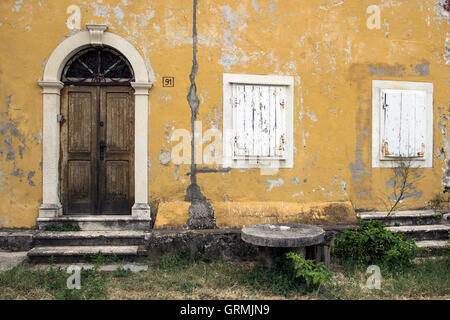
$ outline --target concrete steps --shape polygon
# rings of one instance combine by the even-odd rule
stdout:
[[[91,245],[96,246],[105,246],[109,245],[114,246],[120,246],[124,245],[128,246],[133,245],[143,245],[148,234],[143,231],[86,231],[64,232],[40,231],[34,235],[33,240],[35,246],[87,246]]]
[[[87,215],[85,216],[67,216],[48,218],[38,218],[37,220],[39,229],[43,231],[45,227],[51,225],[63,225],[68,223],[79,226],[82,231],[123,231],[125,230],[134,231],[138,230],[143,231],[150,230],[151,226],[151,219],[134,217],[130,215]]]
[[[415,239],[418,246],[430,249],[431,252],[437,252],[450,247],[448,243],[450,228],[446,215],[442,215],[430,210],[416,210],[412,211],[406,211],[392,212],[388,217],[387,212],[360,212],[357,214],[360,219],[365,220],[373,220],[380,221],[387,226],[387,230],[394,232],[400,232],[404,234],[406,239]]]
[[[387,229],[393,232],[402,232],[405,236],[406,239],[416,239],[416,241],[431,240],[448,240],[448,233],[450,230],[450,226],[446,225],[419,225],[417,226],[407,226],[391,227],[387,227]]]
[[[417,246],[424,248],[428,248],[430,253],[435,254],[439,254],[443,252],[450,249],[450,244],[449,246],[448,240],[436,240],[438,241],[432,240],[425,240],[423,241],[418,241],[416,242]]]
[[[376,220],[381,221],[384,225],[389,226],[400,226],[431,225],[440,224],[442,220],[441,214],[437,214],[431,210],[418,210],[416,211],[410,211],[392,212],[388,217],[387,212],[362,212],[358,213],[358,217],[363,220]]]
[[[448,247],[448,240],[436,240],[438,241],[432,240],[425,240],[421,241],[418,241],[416,242],[417,246],[422,247],[433,249],[439,249]]]
[[[58,262],[79,262],[90,261],[91,257],[96,255],[100,252],[104,256],[132,259],[145,254],[145,241],[149,238],[149,233],[142,231],[104,231],[87,231],[65,232],[41,231],[36,233],[33,237],[34,248],[29,251],[27,255],[30,261],[34,263],[47,263],[51,260]]]
[[[143,254],[142,253],[140,246],[47,246],[43,247],[36,247],[30,250],[27,255],[31,262],[38,263],[48,263],[52,260],[57,263],[66,262],[73,262],[90,261],[91,257],[98,255],[100,253],[105,257],[133,259]]]

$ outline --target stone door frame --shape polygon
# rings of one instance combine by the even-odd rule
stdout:
[[[110,32],[105,32],[107,26],[88,24],[85,29],[66,39],[58,45],[49,58],[44,70],[43,80],[39,80],[38,84],[42,87],[43,101],[43,149],[42,168],[43,172],[42,189],[42,204],[39,209],[39,218],[55,218],[63,215],[62,206],[60,200],[60,179],[59,172],[60,150],[60,126],[59,122],[60,106],[60,93],[64,85],[60,80],[62,71],[68,60],[81,50],[88,47],[105,45],[115,49],[128,59],[134,71],[135,81],[130,84],[134,88],[135,108],[135,161],[134,165],[135,179],[135,202],[132,208],[131,217],[136,218],[150,219],[151,215],[148,198],[148,130],[149,103],[148,98],[149,90],[152,86],[144,60],[137,50],[125,39]]]

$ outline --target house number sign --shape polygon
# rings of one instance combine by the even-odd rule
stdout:
[[[174,77],[164,77],[162,78],[163,86],[164,87],[174,87]]]

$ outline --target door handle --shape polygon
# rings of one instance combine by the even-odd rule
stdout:
[[[105,142],[104,141],[100,141],[99,145],[100,151],[100,160],[104,160],[104,156],[105,150],[107,146]]]

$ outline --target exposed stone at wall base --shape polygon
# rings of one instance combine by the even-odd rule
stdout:
[[[209,258],[215,258],[219,257],[244,260],[255,260],[259,255],[259,247],[244,242],[241,238],[241,228],[218,228],[220,229],[197,230],[175,229],[166,229],[152,230],[148,239],[146,239],[146,247],[149,257],[156,258],[169,254],[178,254],[183,253],[193,258],[199,255]],[[325,232],[325,237],[323,245],[332,246],[335,238],[344,230],[348,228],[357,228],[357,224],[346,224],[344,225],[319,225]]]
[[[214,210],[211,205],[206,201],[196,201],[190,204],[189,211],[189,218],[187,222],[189,229],[212,229],[216,228],[216,221],[214,215]]]
[[[199,255],[211,258],[213,257],[236,258],[244,259],[257,257],[257,247],[246,243],[241,240],[241,235],[240,228],[227,228],[225,229],[191,230],[180,229],[172,230],[152,230],[146,246],[149,256],[155,258],[168,254],[178,254],[182,252],[193,258]]]
[[[33,246],[33,234],[37,232],[37,230],[31,230],[27,231],[0,231],[0,250],[14,251],[12,252],[19,251],[26,251],[30,250]]]
[[[214,215],[214,210],[213,208],[206,198],[201,192],[200,187],[195,183],[191,183],[187,189],[185,200],[191,203],[188,212],[189,218],[186,223],[189,229],[212,229],[216,228],[216,223]]]

